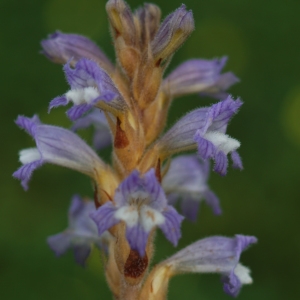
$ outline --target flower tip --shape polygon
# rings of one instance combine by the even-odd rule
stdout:
[[[28,191],[29,187],[27,181],[25,182],[26,181],[22,181],[21,184],[24,190],[24,191]]]
[[[42,40],[40,44],[41,44],[42,50],[39,52],[42,54],[46,57],[51,61],[55,63],[63,63],[64,61],[62,53],[62,51],[59,40],[60,39],[62,34],[58,31],[57,31],[52,34],[48,35],[47,39]]]
[[[232,163],[232,167],[236,169],[243,170],[243,166],[241,158],[237,151],[233,151],[231,154]]]
[[[15,120],[16,125],[25,130],[30,135],[33,137],[34,137],[36,128],[36,125],[41,124],[41,121],[40,121],[38,116],[36,115],[35,115],[31,118],[30,118],[23,116],[18,116],[16,122]]]
[[[21,175],[20,168],[12,174],[13,177],[19,180],[21,180],[21,186],[23,187],[24,191],[27,191],[29,187],[28,186],[28,180],[23,178]]]
[[[213,213],[214,215],[219,216],[223,214],[221,213],[223,213],[221,208],[220,207],[215,209],[214,208]]]
[[[254,236],[247,236],[238,234],[236,235],[235,235],[237,243],[237,251],[240,253],[246,249],[251,245],[257,243],[258,239]]]
[[[141,248],[137,247],[135,248],[137,249],[132,248],[132,250],[134,250],[138,252],[141,258],[142,256],[142,258],[145,257],[146,254],[145,247],[139,247]]]
[[[219,59],[218,58],[218,62],[221,70],[223,67],[224,67],[228,60],[228,56],[224,55],[226,56],[224,56]]]
[[[55,98],[49,103],[48,112],[49,114],[50,112],[51,111],[53,107],[54,108],[61,106],[66,106],[68,103],[68,101],[66,97],[64,96],[59,96]]]
[[[187,11],[185,15],[184,15],[182,19],[181,24],[182,29],[187,33],[185,34],[189,34],[194,30],[195,26],[194,21],[193,14],[191,10],[190,10],[188,11]]]
[[[235,100],[237,106],[241,107],[243,105],[243,101],[239,98],[236,99],[238,100]]]

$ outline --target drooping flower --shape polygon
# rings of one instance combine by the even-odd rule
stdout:
[[[72,121],[76,120],[98,103],[102,102],[104,106],[112,111],[124,111],[126,104],[115,85],[105,70],[100,67],[96,62],[82,57],[76,64],[74,69],[71,68],[69,63],[64,65],[64,70],[66,77],[71,89],[62,96],[56,97],[50,102],[49,109],[50,110],[55,107],[64,106],[71,102],[75,105],[67,111],[67,114]]]
[[[196,220],[200,203],[203,199],[212,209],[214,214],[218,215],[221,214],[221,210],[218,197],[210,190],[207,184],[210,168],[209,161],[202,161],[195,155],[184,155],[173,158],[167,173],[163,178],[162,185],[167,196],[170,204],[181,198],[181,209],[184,216],[193,221]]]
[[[204,95],[208,95],[218,99],[224,99],[229,95],[225,91],[233,84],[240,80],[231,72],[220,74],[220,73],[227,61],[227,57],[222,57],[224,58],[211,60],[195,59],[189,60],[183,63],[179,66],[164,79],[163,84],[163,91],[172,97],[176,97],[188,94],[196,93],[200,93]]]
[[[58,63],[64,64],[69,62],[74,65],[82,58],[90,59],[98,63],[104,70],[108,71],[112,71],[114,68],[113,64],[112,64],[100,48],[92,41],[86,37],[80,35],[74,34],[67,34],[57,31],[54,33],[49,35],[47,39],[41,41],[41,45],[43,49],[42,52],[45,56],[53,62]]]
[[[37,148],[31,148],[20,151],[20,160],[23,165],[12,175],[20,180],[24,189],[28,189],[28,182],[30,179],[33,171],[45,163],[51,163],[70,168],[85,174],[93,178],[97,178],[97,171],[99,172],[103,169],[105,164],[103,162],[98,156],[84,141],[71,131],[56,126],[44,125],[42,124],[37,116],[30,118],[19,116],[16,121],[17,125],[33,137],[36,143]]]
[[[167,157],[175,153],[193,149],[197,146],[199,156],[205,160],[209,158],[213,159],[215,162],[214,170],[222,175],[226,174],[228,165],[227,154],[231,153],[231,157],[233,161],[233,166],[242,170],[242,165],[241,160],[236,150],[240,146],[240,142],[232,138],[226,134],[227,125],[229,121],[238,110],[243,103],[239,100],[233,100],[230,95],[228,98],[211,106],[210,108],[203,108],[197,109],[189,113],[178,121],[157,143],[157,147],[164,157]]]
[[[173,275],[188,273],[218,273],[222,275],[223,288],[226,293],[234,297],[237,296],[243,284],[252,284],[252,279],[250,275],[250,270],[246,267],[239,263],[241,253],[251,245],[257,242],[256,238],[252,236],[236,235],[235,238],[230,238],[219,236],[209,237],[198,241],[186,247],[159,264],[157,268],[149,275],[148,280],[145,284],[146,287],[150,282],[155,294],[163,294],[168,282]]]
[[[176,246],[181,235],[180,230],[180,225],[183,219],[172,206],[167,205],[167,200],[162,188],[156,179],[154,170],[152,169],[141,177],[138,171],[134,171],[121,183],[116,191],[114,198],[114,202],[108,202],[98,208],[96,212],[91,213],[91,217],[97,224],[100,235],[114,225],[122,221],[126,223],[126,237],[132,249],[138,251],[141,256],[144,256],[149,234],[155,227],[159,227],[163,232],[168,240]]]
[[[76,262],[81,265],[84,266],[87,259],[92,249],[93,244],[106,252],[109,241],[114,238],[107,232],[105,232],[100,236],[98,235],[97,228],[94,222],[90,219],[89,214],[95,210],[95,205],[93,201],[87,200],[83,200],[79,195],[74,195],[72,199],[68,214],[69,223],[67,229],[62,232],[47,238],[47,243],[57,256],[61,256],[69,249],[73,249]]]

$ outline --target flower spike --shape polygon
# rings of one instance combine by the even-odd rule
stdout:
[[[26,190],[33,171],[46,163],[50,163],[73,169],[89,176],[92,180],[94,202],[74,195],[69,211],[69,223],[67,229],[47,239],[48,244],[58,257],[70,249],[74,252],[76,262],[84,266],[93,246],[101,249],[106,280],[115,299],[166,300],[169,281],[172,276],[183,273],[219,273],[222,279],[224,291],[233,297],[237,296],[242,285],[252,282],[249,269],[240,264],[240,255],[249,245],[256,242],[256,237],[237,235],[233,238],[217,236],[199,240],[150,269],[155,247],[155,233],[158,228],[175,247],[181,237],[181,224],[184,218],[175,208],[179,200],[182,213],[187,219],[196,220],[201,202],[205,201],[215,215],[221,214],[220,200],[207,184],[210,171],[210,160],[214,161],[214,171],[226,175],[230,154],[233,168],[243,169],[242,161],[237,151],[241,143],[227,134],[228,123],[238,111],[243,102],[228,95],[227,89],[239,80],[232,72],[222,73],[228,57],[209,60],[196,58],[182,63],[164,78],[164,74],[174,54],[194,30],[193,13],[183,4],[162,21],[160,8],[153,4],[147,4],[133,11],[124,0],[108,0],[106,6],[116,57],[116,65],[112,64],[99,47],[91,40],[81,35],[56,32],[41,42],[44,55],[52,62],[61,64],[70,89],[49,103],[49,112],[54,108],[71,104],[66,113],[73,123],[70,130],[42,124],[37,116],[30,118],[19,116],[15,123],[34,138],[36,147],[20,151],[21,167],[12,175],[20,180]],[[164,132],[170,106],[174,98],[194,93],[215,98],[220,101],[208,107],[194,109],[181,118],[169,129]],[[74,132],[93,126],[93,146],[97,151],[111,145],[111,165],[102,161],[94,150]],[[198,153],[173,157],[175,154],[192,150]]]

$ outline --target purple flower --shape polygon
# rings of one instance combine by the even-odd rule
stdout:
[[[107,121],[104,114],[99,110],[98,109],[94,109],[88,114],[82,117],[75,121],[71,129],[75,131],[86,128],[92,125],[94,126],[95,130],[93,138],[93,145],[95,149],[100,150],[112,144],[112,138]]]
[[[209,158],[214,159],[215,163],[214,170],[222,175],[226,175],[228,162],[227,159],[227,154],[231,153],[231,157],[233,161],[233,166],[242,170],[242,165],[241,160],[236,150],[240,146],[240,142],[232,138],[226,134],[227,125],[232,116],[236,113],[242,104],[242,103],[239,99],[234,101],[230,96],[225,100],[213,105],[209,108],[203,108],[197,109],[189,113],[178,121],[157,143],[157,145],[163,157],[167,157],[175,153],[193,149],[197,146],[200,157],[205,160]]]
[[[235,298],[238,294],[242,285],[252,283],[252,279],[250,276],[250,270],[246,267],[239,263],[241,253],[250,245],[257,242],[256,237],[250,236],[236,235],[235,238],[229,238],[218,236],[211,237],[200,240],[181,250],[160,264],[171,268],[170,272],[174,274],[187,273],[220,273],[222,277],[224,291]]]
[[[171,241],[176,246],[181,235],[180,230],[180,225],[183,219],[172,206],[167,205],[167,200],[163,191],[155,176],[155,171],[152,169],[141,177],[138,171],[134,171],[121,183],[116,191],[114,198],[114,203],[108,202],[98,208],[96,212],[91,213],[91,218],[96,222],[98,229],[100,235],[114,225],[122,221],[126,223],[126,237],[132,249],[138,251],[141,256],[145,256],[145,250],[150,232],[157,226],[161,228],[167,239]]]
[[[73,249],[76,262],[81,265],[84,266],[87,259],[91,251],[93,243],[100,249],[105,250],[109,241],[113,237],[106,231],[102,236],[98,236],[96,224],[90,219],[89,214],[95,210],[95,205],[93,201],[80,199],[82,198],[78,195],[74,195],[68,212],[69,224],[67,229],[62,232],[47,238],[47,243],[57,256],[61,256],[69,249]]]
[[[31,148],[20,151],[20,160],[23,165],[13,174],[14,177],[20,179],[23,187],[27,191],[29,181],[33,171],[42,165],[47,162],[70,168],[83,173],[93,178],[97,176],[97,171],[104,168],[104,164],[93,150],[81,139],[77,135],[70,131],[62,128],[48,125],[43,125],[37,116],[30,118],[19,116],[16,121],[16,124],[23,129],[34,138],[37,146],[36,148]]]
[[[222,57],[224,58],[211,60],[193,59],[185,62],[178,67],[172,72],[167,77],[163,82],[163,88],[166,93],[172,97],[177,97],[183,95],[195,93],[199,93],[211,96],[220,99],[225,99],[228,95],[225,91],[233,84],[240,80],[231,72],[220,74],[220,73],[227,61],[227,57]]]
[[[181,203],[181,207],[183,215],[192,221],[196,220],[200,202],[204,199],[208,205],[212,208],[213,212],[217,215],[221,214],[221,210],[218,197],[210,190],[207,184],[209,173],[209,161],[202,161],[195,155],[185,155],[176,157],[172,160],[167,173],[164,177],[162,183],[164,190],[168,197],[172,202],[180,198],[182,199]]]
[[[107,71],[111,71],[115,68],[106,56],[95,43],[86,37],[80,35],[74,34],[67,34],[57,31],[54,33],[49,35],[48,38],[42,41],[41,45],[43,49],[42,54],[44,54],[47,58],[56,63],[65,63],[71,60],[72,64],[74,64],[82,58],[87,58],[97,62],[99,65]]]
[[[100,101],[104,102],[110,112],[119,112],[124,110],[126,106],[125,102],[108,74],[93,61],[88,59],[83,58],[78,61],[74,69],[71,68],[69,63],[64,65],[64,71],[68,82],[71,88],[65,95],[54,98],[50,103],[49,110],[55,107],[64,106],[71,102],[75,105],[66,112],[69,118],[74,121],[80,117],[94,106]]]

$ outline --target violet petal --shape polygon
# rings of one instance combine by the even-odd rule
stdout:
[[[113,205],[111,201],[107,202],[101,206],[95,211],[90,214],[91,219],[96,223],[98,230],[98,234],[100,235],[104,233],[107,230],[116,224],[120,222],[120,220],[116,219],[114,216],[116,209],[114,205]]]
[[[184,217],[179,214],[172,206],[167,206],[165,212],[164,210],[163,214],[165,218],[165,222],[161,225],[159,226],[168,240],[176,247],[181,236],[181,232],[180,227],[182,221],[183,221]]]
[[[243,166],[241,158],[237,151],[233,151],[231,154],[231,158],[233,162],[233,166],[232,164],[233,168],[234,168],[242,170],[243,168]]]
[[[91,246],[86,245],[82,245],[80,246],[76,246],[73,248],[75,260],[76,262],[77,263],[83,267],[85,266],[87,258],[88,258],[91,252]]]
[[[182,95],[201,92],[214,97],[229,96],[224,91],[230,87],[234,83],[239,80],[231,73],[226,73],[221,75],[220,73],[227,60],[227,57],[222,57],[224,58],[211,60],[193,59],[185,62],[178,67],[167,76],[163,83],[163,87],[166,93],[173,97],[177,97]]]
[[[86,58],[91,59],[99,63],[101,67],[111,71],[114,67],[106,56],[94,42],[87,38],[83,36],[75,34],[67,34],[57,31],[54,33],[49,35],[47,39],[43,40],[41,43],[43,50],[42,52],[47,58],[56,63],[65,63],[71,59],[73,63],[75,63],[82,58]]]
[[[150,232],[145,231],[140,223],[137,223],[137,225],[131,227],[127,226],[126,229],[126,237],[131,248],[132,249],[138,251],[141,257],[144,257],[145,253],[145,249],[147,244],[149,233]]]
[[[71,241],[72,237],[69,233],[65,232],[48,237],[47,240],[47,242],[49,246],[54,252],[57,255],[55,256],[60,256],[64,254],[71,246]]]

